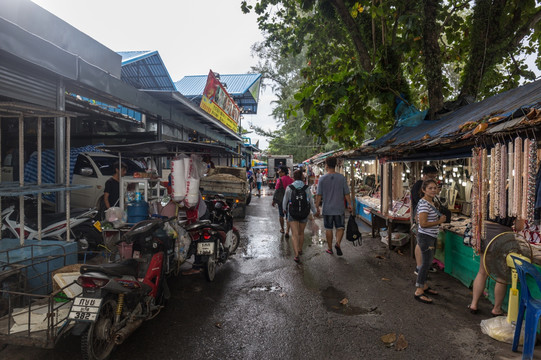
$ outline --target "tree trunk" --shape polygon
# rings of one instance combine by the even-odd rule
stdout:
[[[424,5],[423,30],[424,47],[424,63],[427,82],[428,96],[430,109],[429,110],[429,119],[434,120],[437,112],[443,108],[443,97],[442,88],[443,84],[442,77],[442,64],[441,53],[438,41],[439,32],[439,28],[436,21],[439,4],[439,0],[425,0]]]
[[[343,0],[330,0],[330,3],[334,6],[345,26],[352,39],[359,61],[364,71],[369,72],[372,70],[372,65],[369,53],[365,44],[363,40],[359,29],[353,18],[351,16]]]

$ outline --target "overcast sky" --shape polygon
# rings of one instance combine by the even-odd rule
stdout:
[[[66,0],[31,0],[114,51],[157,50],[165,64],[174,82],[188,75],[207,75],[210,69],[216,72],[226,74],[237,74],[248,73],[258,60],[251,55],[251,46],[256,42],[262,41],[263,37],[258,29],[255,14],[243,14],[240,9],[240,0],[96,0],[88,1]],[[266,129],[276,129],[275,120],[270,115],[273,95],[269,88],[266,92],[261,91],[257,115],[247,115],[243,121],[251,122]],[[260,148],[267,148],[267,141],[254,134],[250,134],[253,143],[260,139]]]

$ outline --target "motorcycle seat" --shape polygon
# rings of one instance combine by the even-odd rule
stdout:
[[[196,223],[187,226],[186,229],[188,231],[193,231],[198,230],[204,228],[210,228],[217,231],[224,231],[224,229],[221,225],[212,223],[208,220],[203,220]]]
[[[108,275],[115,276],[120,276],[124,275],[137,276],[138,272],[138,261],[135,259],[128,259],[120,263],[115,263],[94,265],[90,265],[86,264],[81,266],[80,271],[81,274],[92,272],[100,272]]]

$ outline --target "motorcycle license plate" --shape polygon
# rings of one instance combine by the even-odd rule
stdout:
[[[197,255],[210,255],[214,253],[214,245],[216,245],[212,242],[199,242],[197,245]]]
[[[69,319],[81,321],[95,321],[102,301],[102,299],[94,298],[76,297],[73,302],[68,318]]]

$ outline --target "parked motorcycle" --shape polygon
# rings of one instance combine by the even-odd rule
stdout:
[[[195,255],[200,257],[200,261],[204,264],[205,275],[208,281],[214,281],[217,264],[224,264],[230,256],[235,252],[238,247],[240,239],[239,231],[233,226],[233,218],[231,214],[231,208],[227,203],[223,197],[218,196],[214,198],[206,201],[207,206],[210,216],[210,220],[202,220],[186,226],[186,230],[189,233],[192,240],[188,253],[188,257]]]
[[[230,207],[223,195],[217,194],[213,198],[205,200],[209,214],[209,219],[211,223],[221,225],[225,230],[227,234],[231,229],[235,231],[237,235],[239,234],[237,229],[233,226],[233,219],[232,212],[236,205],[235,203]],[[238,246],[238,239],[235,244]],[[236,251],[236,247],[232,250],[232,251]]]
[[[93,209],[77,209],[70,212],[70,238],[78,243],[78,249],[80,252],[97,250],[98,245],[103,242],[101,234],[95,224],[94,218],[98,212]],[[42,216],[42,223],[41,238],[52,240],[65,240],[67,228],[66,213],[44,213]],[[2,237],[14,236],[16,238],[20,238],[20,221],[18,207],[13,204],[2,211]],[[25,214],[24,235],[24,239],[38,239],[38,224],[36,212],[29,214]]]
[[[94,265],[83,265],[80,270],[81,274],[77,281],[83,289],[82,295],[74,299],[68,318],[76,322],[72,331],[73,335],[81,335],[81,350],[84,359],[92,360],[97,359],[102,360],[108,358],[115,346],[120,344],[145,321],[153,318],[160,312],[170,295],[165,276],[173,268],[166,263],[170,260],[167,254],[174,246],[174,240],[162,229],[166,220],[155,219],[140,221],[119,239],[133,245],[133,258],[117,263]]]

